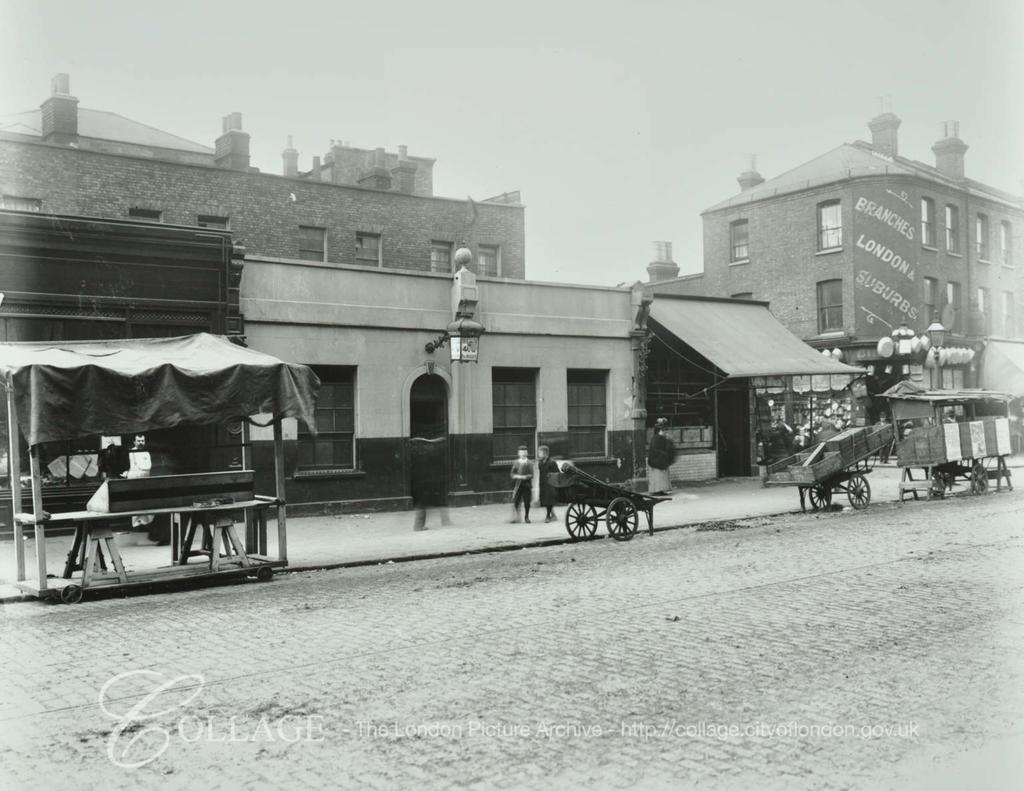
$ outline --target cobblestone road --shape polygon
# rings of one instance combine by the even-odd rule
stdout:
[[[0,623],[2,770],[11,789],[75,785],[108,789],[285,787],[390,788],[873,788],[935,787],[930,773],[971,773],[973,788],[1013,788],[1020,782],[1024,703],[1024,562],[1023,494],[1017,492],[931,503],[873,505],[865,512],[748,520],[728,531],[677,530],[622,543],[608,541],[386,566],[278,576],[275,581],[66,605],[8,604]]]

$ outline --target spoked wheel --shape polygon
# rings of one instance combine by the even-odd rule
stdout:
[[[65,586],[60,589],[60,600],[65,604],[75,604],[81,601],[83,596],[83,590],[79,585],[71,584]]]
[[[573,540],[582,540],[590,538],[595,534],[597,528],[598,520],[596,509],[592,506],[578,503],[573,503],[568,506],[565,516],[565,523],[567,531]]]
[[[808,499],[813,511],[826,510],[831,505],[832,497],[832,491],[831,487],[823,485],[808,488]]]
[[[638,529],[638,512],[632,501],[626,498],[616,498],[609,504],[606,514],[607,527],[609,535],[616,540],[623,541],[631,539]]]
[[[866,477],[860,474],[853,474],[848,481],[847,490],[848,498],[851,505],[854,509],[861,510],[867,507],[870,501],[871,494],[870,485]]]
[[[986,493],[988,489],[988,473],[982,462],[976,461],[972,467],[971,474],[971,490],[973,494],[981,495]]]

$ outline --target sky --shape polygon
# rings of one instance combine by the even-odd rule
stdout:
[[[702,271],[702,211],[740,191],[735,179],[755,155],[758,172],[769,179],[845,142],[871,139],[867,124],[885,96],[900,119],[899,153],[932,164],[943,121],[959,120],[968,176],[1017,195],[1024,193],[1024,7],[1022,0],[854,0],[753,2],[525,0],[433,0],[429,2],[261,1],[0,0],[0,116],[36,108],[49,94],[52,75],[66,71],[82,107],[110,111],[212,147],[225,114],[240,111],[251,138],[252,166],[281,174],[281,153],[290,134],[304,170],[337,139],[361,148],[409,146],[409,154],[434,158],[435,195],[479,200],[518,189],[526,208],[526,272],[528,279],[609,285],[646,279],[654,241],[671,241],[682,274]]]

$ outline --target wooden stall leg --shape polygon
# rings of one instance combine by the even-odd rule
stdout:
[[[275,482],[277,505],[278,549],[278,559],[287,564],[287,540],[285,496],[285,475],[283,433],[281,418],[275,418],[273,425],[274,435],[275,467]]]
[[[47,571],[44,522],[46,515],[42,506],[41,478],[38,446],[32,446],[29,450],[29,456],[34,518],[35,522],[34,528],[38,581],[38,585],[40,592],[47,590]]]
[[[98,537],[98,541],[102,541],[106,546],[113,565],[118,578],[122,584],[127,583],[127,574],[119,551],[116,544],[116,540],[110,528],[100,528],[100,532]],[[102,546],[97,548],[102,554]]]
[[[16,580],[20,582],[25,580],[25,553],[23,528],[17,517],[23,512],[20,476],[20,457],[19,434],[20,430],[17,421],[17,412],[12,389],[10,387],[7,391],[7,411],[9,440],[8,453],[8,471],[12,501],[12,510],[16,565]]]

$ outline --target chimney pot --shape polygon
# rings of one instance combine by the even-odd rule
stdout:
[[[964,178],[964,156],[969,147],[959,138],[959,121],[948,121],[943,123],[943,137],[931,147],[936,158],[936,169],[948,177],[959,180]]]
[[[51,83],[52,95],[41,104],[41,137],[43,141],[66,145],[74,142],[78,136],[78,120],[77,111],[78,99],[69,94],[69,74],[61,73],[54,76]]]
[[[868,126],[872,133],[872,148],[876,151],[887,156],[898,156],[898,129],[901,123],[901,119],[891,112],[886,111],[870,120]]]
[[[223,118],[222,122],[223,134],[216,139],[214,161],[217,166],[222,168],[241,171],[248,171],[250,162],[250,135],[242,130],[242,117],[240,112],[233,112]]]
[[[298,176],[298,153],[293,146],[293,139],[290,134],[287,138],[287,148],[282,152],[283,166],[283,175],[294,178]]]
[[[746,191],[764,182],[764,179],[757,170],[756,163],[756,154],[751,154],[749,158],[749,169],[741,173],[737,179],[742,191]]]
[[[647,268],[650,282],[672,279],[678,276],[679,268],[672,258],[672,241],[656,241],[653,243],[654,249],[654,260],[648,264]]]

